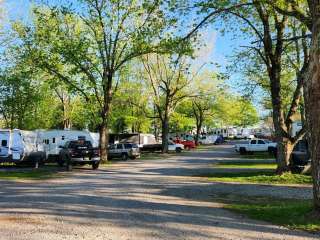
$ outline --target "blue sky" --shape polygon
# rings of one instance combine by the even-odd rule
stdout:
[[[195,61],[200,65],[205,62],[211,62],[218,63],[221,67],[222,72],[230,62],[228,57],[232,54],[234,50],[242,45],[246,45],[247,40],[239,38],[233,38],[231,33],[226,33],[223,35],[215,29],[220,25],[218,21],[214,26],[209,26],[201,30],[203,35],[203,39],[206,43],[206,47],[203,47],[199,52],[199,58]],[[18,19],[27,21],[30,13],[30,4],[28,0],[3,0],[5,4],[5,13],[8,21]],[[241,93],[242,89],[237,86],[243,82],[241,74],[233,74],[228,82],[232,90],[236,92]],[[258,107],[260,113],[262,113],[261,105],[259,107],[259,98],[260,94],[258,93],[254,101],[256,106]],[[212,65],[207,64],[207,69],[213,68]],[[55,0],[51,0],[48,2],[62,2]]]

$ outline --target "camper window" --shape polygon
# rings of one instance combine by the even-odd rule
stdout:
[[[2,140],[1,142],[1,146],[4,147],[8,146],[7,145],[7,140]]]
[[[55,138],[53,138],[52,141],[52,143],[55,143]]]

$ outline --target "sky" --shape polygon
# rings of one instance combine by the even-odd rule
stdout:
[[[198,57],[195,64],[199,66],[206,62],[209,63],[211,62],[219,64],[221,66],[218,70],[224,71],[227,66],[231,63],[229,58],[232,54],[236,48],[238,48],[243,45],[246,45],[247,40],[239,38],[234,39],[232,36],[232,33],[221,34],[217,29],[219,29],[219,22],[212,26],[210,25],[200,30],[202,34],[202,40],[206,43],[197,53]],[[4,14],[7,21],[19,19],[20,20],[28,21],[30,14],[30,4],[28,0],[0,0],[4,2]],[[244,90],[238,87],[244,82],[243,77],[239,74],[235,73],[230,76],[228,83],[232,91],[241,94],[242,90]],[[260,114],[264,114],[261,106],[259,103],[259,97],[262,93],[257,93],[254,102]],[[205,68],[209,70],[216,67],[210,64],[206,64]],[[57,0],[51,0],[48,2],[62,2]]]

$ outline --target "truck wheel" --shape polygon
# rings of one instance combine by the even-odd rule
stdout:
[[[128,155],[124,153],[121,155],[122,160],[126,161],[128,159]]]
[[[242,147],[239,149],[240,154],[242,155],[246,154],[246,149]]]
[[[273,156],[276,157],[277,151],[277,149],[273,147],[269,147],[268,149],[268,153]]]
[[[71,160],[68,158],[66,161],[66,170],[68,171],[72,171],[73,168]]]
[[[63,167],[64,165],[64,160],[60,157],[57,158],[57,163],[59,167]]]
[[[99,168],[99,166],[100,162],[96,162],[92,164],[92,169],[95,170]]]
[[[66,166],[66,170],[68,171],[72,171],[73,166],[72,165],[72,164],[68,162]]]
[[[179,153],[183,150],[179,147],[177,147],[176,150],[177,153]]]

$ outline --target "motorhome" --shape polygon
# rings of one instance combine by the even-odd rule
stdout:
[[[46,154],[46,160],[51,161],[55,161],[59,155],[59,153],[61,149],[60,147],[64,145],[67,141],[78,140],[86,140],[90,141],[94,145],[94,141],[90,133],[91,132],[86,131],[72,130],[38,130],[34,132],[37,132],[40,141],[43,146],[44,151]]]
[[[0,129],[0,162],[6,162],[21,163],[23,162],[34,163],[37,167],[39,163],[44,161],[46,157],[45,152],[42,145],[37,132],[27,131],[23,131],[18,129],[10,130],[4,129]]]

